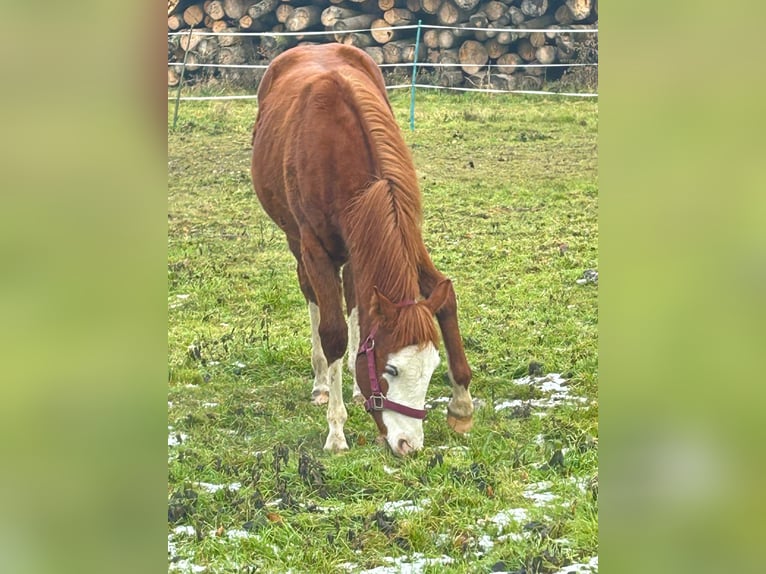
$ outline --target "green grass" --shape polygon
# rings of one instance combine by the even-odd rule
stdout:
[[[345,371],[349,452],[335,456],[322,451],[327,428],[324,409],[310,405],[311,375],[308,313],[295,277],[295,265],[280,232],[262,212],[249,182],[250,133],[257,109],[254,101],[182,102],[176,129],[171,128],[173,105],[169,105],[168,143],[169,435],[183,434],[182,444],[168,448],[169,531],[177,556],[212,572],[335,572],[352,563],[352,572],[391,564],[389,559],[450,558],[453,562],[426,564],[422,572],[488,572],[501,561],[509,571],[558,572],[565,564],[585,562],[597,554],[597,287],[575,283],[585,269],[597,269],[597,102],[591,100],[418,92],[415,133],[408,130],[409,94],[393,91],[391,100],[417,166],[424,202],[424,238],[436,265],[454,281],[467,356],[474,372],[472,395],[479,401],[473,431],[463,437],[450,431],[445,420],[445,360],[435,373],[427,396],[433,408],[425,424],[425,449],[412,458],[400,461],[375,442],[376,429],[371,417],[350,402],[350,376]],[[546,396],[537,388],[514,384],[514,379],[527,374],[531,361],[542,365],[543,373],[564,373],[571,393],[588,401],[543,408],[494,409],[494,405],[513,399],[535,400]],[[502,527],[492,521],[500,512],[523,507],[528,516]],[[384,509],[385,502],[411,500],[419,509],[406,514]],[[528,496],[534,485],[557,496],[542,506]],[[241,487],[207,493],[199,482]],[[171,534],[179,524],[193,527],[196,535]],[[564,459],[545,467],[559,449]],[[241,529],[248,537],[228,538]]]

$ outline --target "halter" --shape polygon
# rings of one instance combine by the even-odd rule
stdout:
[[[358,355],[366,354],[371,391],[370,397],[365,400],[364,405],[367,412],[390,410],[417,419],[425,419],[427,411],[423,409],[417,409],[389,400],[382,392],[376,373],[375,359],[373,351],[375,344],[374,337],[377,331],[378,325],[376,324],[371,330],[368,336],[359,348]],[[415,301],[409,300],[395,304],[398,308],[416,304]]]

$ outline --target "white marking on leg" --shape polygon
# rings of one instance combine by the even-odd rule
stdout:
[[[311,331],[312,353],[311,359],[314,375],[314,379],[312,393],[312,403],[319,405],[327,403],[329,391],[328,376],[328,365],[323,351],[319,334],[320,313],[319,308],[314,302],[308,303],[311,326]]]
[[[456,383],[450,367],[447,372],[452,388],[452,397],[448,405],[448,413],[459,418],[472,418],[474,409],[471,395],[469,389]],[[445,348],[445,353],[447,356],[447,362],[449,366],[449,356]]]
[[[360,331],[358,319],[358,311],[355,306],[351,311],[348,317],[348,361],[347,366],[353,377],[353,400],[358,403],[364,402],[364,397],[357,383],[356,368],[356,363],[357,353],[360,343]]]
[[[423,409],[428,386],[432,375],[439,362],[439,354],[433,344],[429,343],[421,350],[414,344],[389,355],[386,364],[395,367],[396,375],[387,373],[382,376],[388,381],[387,399],[417,409]],[[390,410],[384,410],[381,415],[388,432],[386,439],[395,454],[402,455],[422,448],[424,440],[423,423],[422,419],[413,418]]]
[[[324,448],[325,450],[336,451],[347,450],[348,446],[345,437],[343,428],[347,418],[347,412],[343,401],[342,392],[342,359],[338,359],[329,366],[329,374],[328,376],[330,385],[327,417],[329,429],[329,433]]]

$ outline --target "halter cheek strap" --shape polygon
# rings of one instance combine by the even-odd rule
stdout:
[[[383,393],[376,372],[374,352],[375,341],[374,337],[377,331],[377,326],[376,324],[360,347],[358,355],[364,354],[367,359],[368,370],[371,392],[370,397],[366,399],[364,405],[367,412],[390,410],[417,419],[425,419],[427,411],[423,409],[417,409],[389,400]],[[415,301],[407,301],[397,304],[397,306],[405,306],[415,304]]]

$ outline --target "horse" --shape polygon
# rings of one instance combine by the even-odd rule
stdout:
[[[251,172],[253,187],[265,213],[281,228],[297,264],[298,281],[309,308],[314,379],[312,397],[315,404],[327,404],[328,435],[323,449],[334,452],[348,450],[343,428],[348,416],[342,395],[342,360],[349,344],[348,367],[354,379],[354,401],[363,402],[394,455],[404,456],[424,447],[425,396],[432,375],[439,362],[439,338],[434,319],[438,321],[448,361],[448,377],[453,387],[446,421],[455,432],[466,433],[473,424],[473,405],[469,389],[472,373],[466,359],[458,324],[456,295],[451,281],[436,269],[423,242],[421,197],[414,164],[395,119],[380,70],[363,50],[342,44],[301,45],[285,51],[271,62],[257,90],[258,111],[253,131]]]

